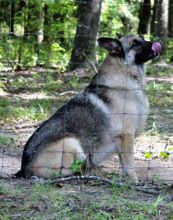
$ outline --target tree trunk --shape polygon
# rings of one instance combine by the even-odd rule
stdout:
[[[38,22],[37,33],[36,31],[37,35],[37,42],[39,46],[43,41],[44,37],[43,33],[44,21],[44,13],[43,9],[44,7],[44,3],[40,3],[38,7],[38,13],[37,11],[38,17]]]
[[[143,0],[141,3],[141,5],[139,15],[139,22],[138,33],[141,34],[149,34],[149,29],[151,14],[151,1],[149,0]]]
[[[169,37],[173,37],[173,0],[169,0],[169,15],[168,30],[168,35]]]
[[[14,35],[14,21],[15,9],[15,5],[14,0],[11,0],[10,3],[10,18],[9,31],[10,35]]]
[[[168,1],[170,0],[155,0],[154,4],[153,13],[151,29],[151,33],[156,37],[157,37],[161,40],[162,44],[161,60],[163,61],[165,60],[166,50],[167,43],[168,27]]]
[[[4,1],[2,1],[4,0],[0,1],[0,31],[2,34],[3,30],[2,32],[3,28],[3,25],[2,24],[4,20]]]
[[[51,18],[50,17],[51,15],[49,13],[49,5],[45,3],[44,8],[43,6],[44,18],[43,30],[44,36],[44,41],[47,42],[49,41],[49,36],[48,31],[50,27],[50,22],[51,24],[50,20]]]
[[[44,9],[44,3],[43,1],[33,0],[32,1],[26,0],[25,3],[26,3],[27,11],[25,18],[25,28],[24,26],[25,33],[25,37],[28,38],[32,38],[28,40],[31,42],[33,42],[30,40],[33,40],[34,47],[35,53],[36,53],[38,57],[37,61],[37,65],[39,65],[40,49],[40,45],[42,44],[44,37],[43,31],[44,25],[44,12],[43,7]]]
[[[69,65],[69,69],[72,70],[79,67],[83,67],[86,68],[90,66],[90,64],[89,59],[91,62],[95,62],[96,60],[95,50],[97,34],[98,34],[99,24],[101,9],[101,0],[91,0],[85,1],[87,0],[81,0],[78,4],[78,23],[75,36],[74,43],[73,52],[72,50],[71,59]]]
[[[44,17],[44,13],[43,9],[44,3],[38,1],[34,1],[32,2],[26,1],[26,5],[28,10],[26,18],[25,31],[26,34],[30,34],[34,36],[35,36],[36,40],[37,40],[37,44],[40,45],[42,43],[43,39],[43,35]],[[34,21],[36,22],[33,22]]]
[[[173,0],[169,0],[169,15],[168,30],[168,36],[172,38],[173,36]],[[173,53],[172,56],[170,59],[170,62],[173,66]]]

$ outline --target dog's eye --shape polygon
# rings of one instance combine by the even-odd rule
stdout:
[[[140,46],[141,44],[142,43],[138,40],[134,40],[132,46],[133,47]]]

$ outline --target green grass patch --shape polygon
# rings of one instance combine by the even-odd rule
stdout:
[[[160,77],[165,77],[163,76],[167,77],[172,76],[173,69],[172,68],[172,67],[167,66],[167,67],[159,65],[159,66],[151,64],[149,64],[148,66],[147,64],[147,69],[146,74],[147,72],[147,76]]]
[[[124,220],[128,219],[143,220],[154,219],[152,218],[161,219],[164,217],[171,216],[172,208],[171,204],[165,202],[165,211],[160,205],[166,197],[161,196],[147,195],[131,190],[126,187],[119,188],[115,187],[110,187],[101,185],[93,186],[89,184],[85,185],[83,183],[79,185],[73,184],[66,185],[62,188],[58,188],[58,186],[37,184],[31,184],[26,181],[13,182],[5,180],[0,180],[0,194],[1,198],[0,203],[0,215],[1,219],[12,219],[16,217],[19,219],[62,219],[76,220],[80,219],[89,220],[104,220],[113,219]]]
[[[14,136],[3,134],[5,135],[1,134],[0,135],[0,144],[3,145],[8,145],[9,146],[13,144],[15,137]]]
[[[147,87],[147,91],[150,104],[151,108],[168,108],[172,109],[173,91],[173,84],[165,82],[158,82],[152,81],[148,83]]]
[[[8,74],[5,79],[3,75],[3,84],[6,91],[15,94],[21,93],[22,94],[28,93],[32,95],[36,92],[41,92],[39,93],[45,94],[45,98],[46,99],[36,99],[24,100],[24,98],[15,98],[5,97],[0,99],[0,120],[9,121],[16,119],[22,119],[36,121],[41,121],[46,119],[52,112],[52,107],[57,109],[70,98],[68,95],[58,96],[60,94],[66,91],[79,91],[85,87],[89,80],[89,78],[81,78],[77,76],[70,76],[68,77],[64,75],[59,74],[55,72],[36,72],[26,72],[26,77],[22,76],[19,71],[19,77],[14,74],[11,78]],[[51,96],[53,95],[58,100],[56,101],[46,97],[46,95]]]
[[[20,100],[16,100],[16,101],[12,99],[2,98],[0,101],[0,120],[6,121],[10,121],[16,119],[23,119],[36,121],[40,121],[45,120],[48,116],[51,110],[51,107],[55,105],[53,105],[53,100],[47,99],[36,99],[24,101]]]

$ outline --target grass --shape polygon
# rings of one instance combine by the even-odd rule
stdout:
[[[156,108],[171,108],[173,110],[172,106],[173,94],[173,82],[172,84],[168,82],[169,83],[163,82],[157,82],[153,81],[148,83],[147,88],[148,95],[151,108],[155,107]]]
[[[67,100],[71,97],[65,96],[60,96],[61,93],[67,91],[79,91],[85,86],[89,79],[82,79],[76,76],[71,76],[66,79],[56,73],[38,73],[33,72],[27,74],[30,75],[26,77],[18,75],[20,76],[16,77],[15,75],[12,77],[7,76],[5,80],[4,75],[1,82],[3,85],[3,89],[7,92],[13,95],[12,96],[7,96],[0,98],[0,120],[7,121],[12,121],[17,119],[18,120],[22,118],[26,120],[37,121],[39,122],[44,120],[51,114],[53,108],[57,109]],[[25,95],[26,94],[34,95],[35,93],[39,93],[44,94],[45,98],[41,99],[37,99],[33,97],[32,99],[27,100],[24,98],[20,98],[21,94]],[[17,94],[19,95],[14,99],[13,94]]]
[[[15,137],[11,135],[1,134],[0,135],[0,144],[3,145],[9,146],[12,145],[15,140]]]
[[[158,77],[172,76],[172,67],[168,67],[164,68],[166,67],[159,65],[160,66],[156,66],[158,65],[154,66],[151,64],[152,65],[148,65],[147,68],[147,76]]]
[[[125,187],[119,188],[106,187],[101,185],[93,186],[89,184],[85,185],[84,184],[80,185],[66,185],[62,188],[58,188],[57,186],[50,185],[34,184],[30,184],[26,181],[10,182],[11,181],[0,180],[0,219],[37,219],[57,219],[55,220],[63,219],[76,220],[80,219],[89,220],[100,220],[115,219],[124,220],[132,219],[139,220],[159,219],[167,213],[165,217],[171,215],[172,211],[171,204],[165,204],[166,212],[160,204],[164,201],[165,197],[159,196],[149,201],[148,202],[144,194],[130,190]]]
[[[41,121],[48,117],[49,112],[53,102],[53,100],[47,99],[43,99],[41,100],[37,99],[22,101],[24,100],[16,100],[14,101],[13,99],[1,98],[0,103],[0,120],[7,121],[11,121],[16,119],[18,120],[22,118],[26,120],[39,121]]]

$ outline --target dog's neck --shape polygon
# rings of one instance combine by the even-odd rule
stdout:
[[[135,89],[137,84],[138,84],[141,89],[144,89],[146,84],[146,80],[144,68],[144,65],[128,65],[124,63],[122,59],[118,57],[114,57],[110,55],[108,55],[98,72],[91,82],[91,84],[95,84],[108,87],[114,89],[118,88],[127,89],[134,89],[133,86],[135,80]]]

